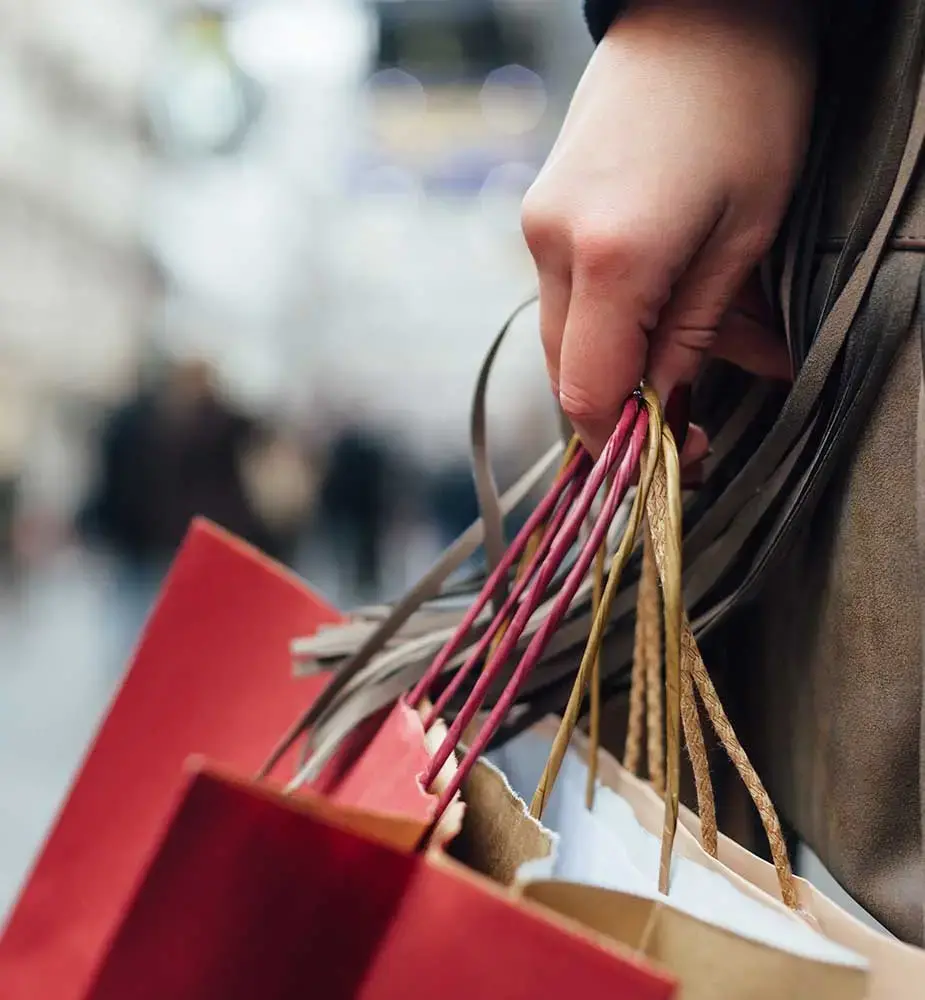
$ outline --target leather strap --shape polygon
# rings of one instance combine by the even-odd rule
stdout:
[[[483,542],[488,574],[492,573],[500,563],[506,549],[502,511],[497,487],[488,453],[487,408],[487,393],[490,377],[498,352],[515,322],[527,308],[538,301],[538,295],[533,295],[514,310],[496,336],[481,366],[475,387],[470,417],[470,428],[473,476],[484,530]],[[506,578],[502,578],[492,597],[493,610],[497,613],[507,596]]]
[[[302,733],[312,728],[318,719],[330,709],[338,695],[399,630],[402,626],[424,602],[436,596],[445,580],[477,550],[484,537],[484,523],[480,520],[469,527],[443,554],[423,578],[405,594],[376,632],[367,639],[356,653],[335,675],[316,701],[297,719],[277,745],[260,770],[258,776],[262,777],[270,772]],[[500,506],[505,515],[515,508],[553,469],[563,449],[560,443],[556,443],[502,496]]]

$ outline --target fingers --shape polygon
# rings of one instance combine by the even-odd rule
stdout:
[[[677,285],[651,339],[646,376],[661,399],[666,400],[677,386],[690,384],[698,373],[706,355],[720,349],[728,351],[735,334],[732,328],[720,330],[732,302],[742,288],[764,251],[768,240],[761,234],[747,232],[729,239],[725,221],[717,228],[698,253]],[[751,357],[750,364],[777,371],[781,364],[779,344],[766,336],[767,328],[743,315],[736,314],[735,331],[750,325],[747,350],[739,352],[741,357]],[[735,354],[739,349],[734,345],[730,348]]]
[[[547,213],[542,205],[535,205],[529,194],[524,202],[522,214],[522,227],[528,247],[534,259],[539,281],[540,330],[548,374],[555,393],[559,392],[559,364],[564,330],[568,314],[571,295],[571,268],[569,242],[566,233],[555,216]]]
[[[653,297],[646,286],[645,268],[654,255],[631,251],[621,234],[632,230],[614,223],[605,234],[589,235],[590,225],[579,225],[559,208],[559,199],[548,194],[539,185],[528,194],[523,207],[523,231],[537,267],[540,283],[541,334],[549,376],[565,413],[592,454],[598,455],[615,425],[624,402],[643,375],[646,352],[646,332],[642,321],[647,314],[653,324],[658,308],[641,310],[641,304]]]
[[[688,428],[685,442],[679,457],[682,468],[692,467],[704,461],[710,453],[710,444],[706,433],[703,428],[695,424],[691,424]]]
[[[675,213],[662,219],[634,217],[614,207],[603,221],[587,216],[579,223],[550,209],[556,204],[538,190],[524,204],[524,232],[539,272],[542,339],[549,376],[563,409],[590,452],[596,456],[607,442],[626,399],[645,375],[664,403],[676,387],[691,384],[708,353],[716,352],[764,376],[785,377],[788,371],[785,348],[754,315],[736,311],[723,323],[728,308],[770,241],[769,236],[724,215],[721,206],[709,204],[699,213]]]
[[[640,381],[644,373],[647,345],[647,332],[637,319],[637,310],[633,308],[632,279],[615,268],[610,273],[579,266],[573,275],[571,300],[562,339],[559,361],[559,402],[588,449],[595,456],[602,450],[617,421],[625,401]]]
[[[567,270],[539,270],[539,301],[541,341],[543,346],[548,374],[555,394],[559,396],[560,378],[560,359],[564,332],[569,310],[571,295],[571,278]]]

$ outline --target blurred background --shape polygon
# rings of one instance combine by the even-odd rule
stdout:
[[[398,594],[475,515],[468,451],[468,408],[478,365],[502,320],[534,287],[532,267],[519,231],[519,201],[545,158],[590,49],[577,0],[238,0],[223,2],[6,0],[0,9],[0,550],[0,913],[7,908],[113,690],[168,562],[193,514],[205,514],[291,565],[341,607]],[[532,315],[528,312],[499,361],[489,396],[492,457],[501,486],[527,467],[557,432]]]

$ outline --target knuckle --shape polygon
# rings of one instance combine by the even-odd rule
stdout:
[[[743,230],[738,236],[734,238],[730,247],[730,252],[735,254],[739,261],[746,261],[750,264],[756,264],[771,247],[777,235],[777,227],[774,223],[762,220],[754,222]]]
[[[672,330],[668,340],[668,346],[675,351],[685,351],[697,356],[709,350],[714,344],[716,337],[716,331],[713,325],[681,325]]]
[[[616,224],[605,226],[594,224],[577,227],[574,238],[574,253],[576,265],[591,278],[600,277],[618,278],[626,276],[638,269],[640,261],[646,254],[645,241],[634,226]]]
[[[563,218],[549,203],[545,196],[531,189],[524,198],[521,211],[521,221],[522,229],[527,245],[534,257],[540,256],[562,243],[566,236],[567,227]]]

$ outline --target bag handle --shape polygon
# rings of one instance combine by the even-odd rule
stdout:
[[[645,398],[649,414],[649,441],[641,480],[626,533],[614,560],[563,718],[530,811],[539,818],[571,740],[623,567],[633,546],[645,506],[647,516],[644,573],[648,573],[649,589],[640,588],[637,625],[637,655],[633,672],[630,726],[627,741],[627,765],[638,765],[643,701],[648,700],[651,714],[661,715],[661,665],[646,637],[658,633],[659,601],[652,599],[652,584],[656,577],[661,581],[664,608],[666,721],[665,825],[663,829],[659,876],[659,891],[668,892],[671,853],[679,808],[679,724],[682,720],[695,777],[705,849],[716,857],[718,837],[712,786],[695,692],[699,694],[711,723],[755,803],[767,836],[784,903],[791,909],[799,910],[799,898],[779,819],[768,795],[733,728],[706,669],[682,603],[680,543],[681,533],[681,502],[677,452],[669,428],[660,422],[657,401],[648,392]],[[650,725],[649,738],[662,743],[661,727]],[[590,759],[596,759],[599,747],[592,739]]]
[[[558,441],[500,497],[490,467],[487,448],[487,388],[498,352],[516,321],[539,298],[535,293],[518,305],[509,316],[496,335],[481,365],[471,407],[470,422],[474,475],[481,516],[449,546],[427,573],[403,595],[380,625],[340,668],[316,700],[293,723],[277,743],[259,770],[258,779],[266,777],[301,736],[311,730],[331,710],[347,687],[377,653],[381,651],[416,611],[427,601],[438,596],[445,581],[483,545],[489,570],[496,570],[504,554],[503,519],[535,489],[553,467],[565,445]],[[507,591],[506,579],[500,573],[495,580],[493,598],[497,608],[499,598]]]
[[[540,817],[559,772],[580,714],[580,710],[623,570],[633,549],[644,511],[652,522],[668,529],[651,534],[652,555],[661,577],[664,595],[666,724],[667,764],[665,778],[665,812],[659,870],[659,890],[664,893],[668,892],[671,858],[679,811],[680,757],[682,601],[681,588],[681,496],[678,454],[670,429],[663,423],[658,401],[650,389],[643,396],[647,415],[647,445],[640,480],[627,528],[614,558],[569,700],[531,807],[532,815]]]
[[[574,455],[561,472],[554,486],[533,512],[485,584],[482,591],[467,611],[451,638],[442,648],[408,698],[411,707],[419,707],[469,632],[496,589],[498,579],[506,576],[519,557],[527,564],[487,630],[433,708],[439,712],[454,695],[476,663],[481,661],[491,644],[500,644],[504,625],[522,597],[530,580],[544,560],[559,530],[587,475],[587,453],[570,448]],[[531,554],[530,550],[546,517],[550,518],[549,528]]]
[[[826,417],[818,411],[831,371],[860,315],[867,295],[913,177],[925,135],[925,106],[921,78],[922,14],[917,12],[896,89],[902,99],[891,104],[890,138],[900,144],[908,110],[907,95],[919,87],[905,141],[887,198],[876,206],[882,212],[865,250],[856,261],[846,242],[843,258],[853,269],[823,321],[791,393],[773,427],[741,470],[727,483],[708,509],[694,518],[684,549],[691,574],[688,585],[688,606],[697,607],[723,578],[745,541],[776,499],[787,493],[788,508],[783,521],[778,521],[746,579],[698,620],[698,630],[704,632],[718,623],[729,609],[757,585],[770,560],[799,519],[805,516],[831,468],[836,448],[845,436],[849,414],[835,414],[825,432],[833,440],[825,462],[816,462],[811,475],[792,489],[787,486],[790,473],[807,451],[814,426]],[[315,704],[293,725],[260,772],[264,774],[300,735],[330,715],[356,678],[424,602],[436,596],[446,578],[474,552],[482,540],[483,524],[478,521],[453,545],[420,583],[409,591],[386,620],[342,666]],[[506,495],[503,510],[509,510],[540,482],[558,454],[555,448]],[[891,350],[877,350],[876,378],[860,387],[873,391],[888,362]],[[870,355],[885,338],[879,324],[864,340],[864,354]],[[487,491],[482,499],[486,520],[494,517]],[[631,612],[632,605],[620,599],[620,615]],[[363,709],[368,713],[374,707],[372,701]],[[383,689],[378,701],[388,697]]]
[[[501,680],[509,657],[527,623],[538,607],[557,569],[574,543],[595,498],[610,473],[614,471],[614,482],[606,497],[603,510],[555,598],[548,614],[532,638],[485,723],[472,741],[455,774],[442,793],[437,808],[437,816],[441,815],[511,708],[520,688],[538,662],[545,646],[567,610],[601,545],[608,527],[623,499],[638,465],[648,422],[646,411],[635,395],[625,406],[616,430],[570,506],[562,503],[561,526],[547,532],[534,559],[535,575],[524,574],[529,586],[494,653],[490,656],[463,707],[456,717],[421,782],[428,788],[457,746],[483,704],[490,687]],[[412,693],[411,699],[420,699],[439,674],[432,666],[425,683]],[[466,632],[462,626],[447,645],[451,646]],[[499,627],[506,617],[505,608],[492,625]],[[491,590],[487,583],[477,603],[486,599]],[[439,663],[445,654],[441,651],[435,663]],[[479,661],[472,657],[470,667]]]
[[[470,432],[473,478],[484,531],[483,543],[487,569],[490,575],[500,565],[505,555],[504,514],[488,451],[487,407],[486,402],[489,381],[498,352],[517,319],[538,300],[538,294],[533,294],[513,311],[495,337],[480,367],[472,400],[470,416]],[[492,605],[497,614],[507,596],[508,583],[506,574],[497,576],[492,596]]]

